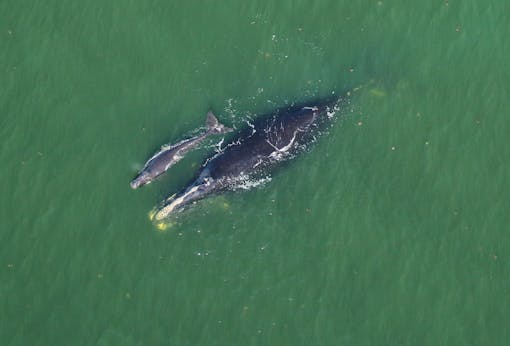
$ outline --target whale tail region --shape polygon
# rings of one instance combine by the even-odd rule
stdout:
[[[205,125],[208,132],[215,134],[225,134],[233,131],[233,129],[225,126],[219,122],[215,115],[210,110],[207,114],[206,121]]]

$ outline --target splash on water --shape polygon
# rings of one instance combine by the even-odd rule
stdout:
[[[267,183],[271,181],[272,179],[269,175],[262,178],[254,178],[247,175],[243,175],[239,177],[235,180],[235,181],[231,186],[231,190],[249,190],[253,188],[260,187]]]

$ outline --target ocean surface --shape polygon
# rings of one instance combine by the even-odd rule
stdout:
[[[0,13],[0,345],[510,345],[510,283],[510,77],[509,2],[504,0],[372,1],[268,1],[29,1],[1,0]],[[344,95],[348,100],[333,125],[308,151],[277,170],[268,182],[250,190],[224,194],[203,201],[163,230],[152,225],[147,213],[162,200],[180,189],[195,175],[219,138],[187,156],[161,179],[137,191],[130,190],[129,181],[161,144],[175,142],[199,131],[210,108],[224,124],[240,129],[251,119],[288,104],[332,95]]]

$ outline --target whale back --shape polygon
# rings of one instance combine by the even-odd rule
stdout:
[[[329,118],[328,113],[335,103],[330,101],[325,102],[302,104],[279,109],[267,116],[262,117],[232,140],[225,150],[206,165],[210,177],[217,180],[230,179],[243,175],[244,176],[263,171],[276,163],[292,157],[302,148],[315,137],[318,131]],[[338,98],[333,101],[338,102]]]

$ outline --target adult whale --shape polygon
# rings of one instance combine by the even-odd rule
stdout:
[[[339,97],[279,109],[267,116],[263,117],[245,129],[227,145],[225,149],[205,164],[197,178],[180,192],[166,199],[151,217],[157,221],[161,221],[170,215],[203,198],[214,193],[235,189],[248,180],[266,173],[280,162],[293,157],[318,135],[319,131],[333,116],[341,102]]]

